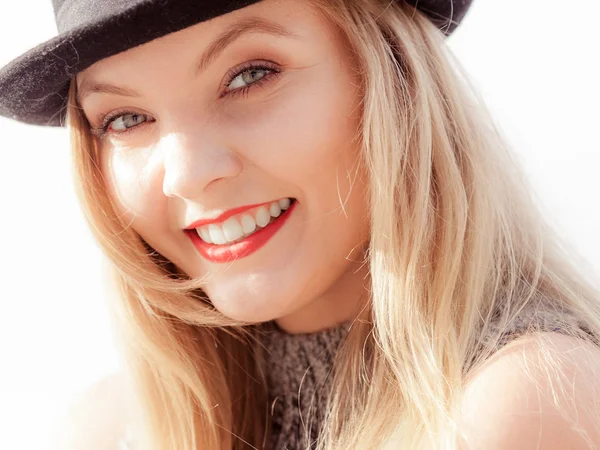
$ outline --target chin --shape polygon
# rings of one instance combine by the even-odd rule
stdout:
[[[212,303],[219,312],[230,319],[250,323],[259,323],[274,320],[289,315],[295,310],[297,305],[295,299],[290,297],[288,292],[282,292],[272,293],[256,291],[251,293],[247,290],[237,295],[208,295]]]
[[[248,308],[247,305],[236,307],[236,305],[219,305],[213,303],[216,309],[225,316],[231,319],[242,322],[251,323],[262,323],[277,319],[280,316],[274,312],[271,305],[252,308]]]

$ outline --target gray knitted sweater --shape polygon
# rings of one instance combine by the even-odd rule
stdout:
[[[309,450],[314,447],[306,442],[314,443],[318,435],[327,400],[325,393],[330,385],[333,358],[348,329],[347,323],[315,333],[307,334],[288,334],[271,323],[265,325],[264,343],[269,352],[266,358],[269,392],[272,417],[272,427],[269,450]],[[536,330],[562,332],[567,324],[589,332],[574,316],[567,311],[558,312],[553,309],[536,308],[523,311],[511,327],[503,335],[497,348],[524,334],[531,326]],[[139,450],[131,436],[126,435],[117,450]],[[316,419],[308,422],[308,416]]]

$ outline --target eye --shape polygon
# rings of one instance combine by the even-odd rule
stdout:
[[[108,123],[114,131],[121,131],[126,130],[146,121],[145,119],[145,115],[141,114],[132,113],[128,113],[117,116],[114,120]],[[128,126],[129,123],[132,126]]]
[[[99,115],[97,120],[101,125],[97,127],[90,126],[90,130],[93,135],[100,139],[104,139],[109,134],[113,133],[117,135],[123,135],[132,131],[141,123],[151,121],[147,115],[138,113],[133,111],[121,110],[105,116]]]
[[[270,70],[271,69],[260,67],[254,67],[245,70],[241,72],[236,76],[231,81],[228,86],[228,90],[230,91],[234,89],[246,86],[255,82],[265,77]]]
[[[235,67],[229,71],[225,78],[225,87],[221,97],[229,96],[234,97],[240,95],[244,95],[248,93],[250,89],[260,86],[281,72],[278,66],[273,63],[266,61],[252,61],[239,66]]]
[[[228,96],[231,97],[244,96],[250,89],[259,87],[281,72],[278,66],[273,63],[266,61],[253,61],[231,69],[224,79],[226,80],[224,93],[219,96],[222,97]],[[101,139],[112,132],[117,135],[122,135],[134,130],[140,123],[152,121],[147,115],[138,113],[131,111],[119,111],[104,117],[100,117],[99,120],[102,125],[99,128],[91,127],[91,133]]]

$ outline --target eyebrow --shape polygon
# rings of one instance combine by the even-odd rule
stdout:
[[[197,76],[202,72],[230,45],[238,39],[245,35],[252,33],[261,33],[273,35],[279,37],[298,39],[300,37],[278,23],[259,17],[248,17],[237,22],[228,28],[215,40],[211,43],[198,59],[195,66],[193,75]],[[80,105],[84,99],[91,94],[96,93],[106,93],[128,97],[140,97],[141,95],[134,90],[105,83],[98,82],[85,78],[77,90],[77,99]]]

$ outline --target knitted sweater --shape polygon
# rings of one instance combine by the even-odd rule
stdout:
[[[314,443],[319,433],[327,400],[324,394],[330,386],[333,357],[348,330],[347,323],[311,334],[288,334],[272,323],[265,324],[264,343],[269,352],[266,358],[270,407],[272,415],[272,426],[268,450],[309,450],[314,447],[306,442]],[[586,330],[585,325],[581,324],[571,313],[565,310],[558,311],[551,308],[531,308],[522,312],[514,323],[503,335],[496,349],[498,349],[525,333],[532,328],[536,330],[562,332],[568,324]],[[117,450],[143,450],[136,447],[133,439],[128,433],[121,442]],[[314,418],[310,423],[308,417]]]

